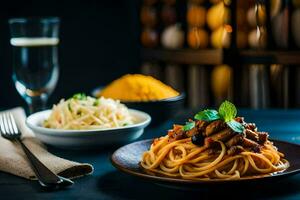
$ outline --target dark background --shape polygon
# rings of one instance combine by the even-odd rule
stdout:
[[[1,2],[0,11],[0,108],[16,106],[26,104],[17,92],[11,79],[12,67],[11,48],[9,42],[10,37],[9,28],[7,20],[14,17],[56,16],[60,17],[61,21],[59,53],[60,69],[60,74],[59,81],[56,88],[49,101],[50,105],[56,102],[61,98],[66,97],[78,92],[84,92],[88,93],[94,88],[108,83],[126,73],[131,73],[138,72],[140,63],[139,58],[139,0],[124,0],[102,1],[91,0],[87,1],[79,0],[66,1],[56,0],[29,0],[23,1],[12,0]]]

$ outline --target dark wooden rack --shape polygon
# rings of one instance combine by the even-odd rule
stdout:
[[[254,50],[243,50],[239,52],[241,62],[245,64],[276,64],[291,65],[295,65],[300,64],[300,51],[284,51],[280,50],[275,51],[259,50],[258,51]]]
[[[223,50],[221,49],[212,49],[200,50],[184,49],[176,50],[156,49],[142,49],[142,59],[146,61],[160,61],[169,63],[184,64],[190,64],[215,65],[223,63],[224,55]]]
[[[278,51],[258,50],[235,50],[235,51],[228,49],[207,49],[203,50],[181,49],[177,50],[157,49],[148,49],[144,48],[141,52],[142,59],[146,61],[160,61],[169,63],[182,64],[212,65],[236,63],[237,60],[239,64],[272,64],[295,65],[300,64],[300,51],[286,51],[282,50]]]
[[[286,75],[284,77],[284,85],[285,91],[289,91],[288,88],[294,87],[294,84],[290,84],[290,80],[296,80],[296,73],[293,71],[298,71],[297,67],[300,67],[300,48],[296,46],[291,31],[291,15],[293,8],[290,1],[288,1],[283,5],[289,7],[289,16],[288,25],[289,29],[288,42],[286,49],[281,49],[281,47],[277,46],[272,35],[271,22],[271,16],[270,1],[266,0],[255,0],[255,3],[264,5],[266,10],[266,20],[265,24],[257,24],[257,26],[263,26],[267,31],[267,44],[259,49],[251,49],[250,47],[246,49],[239,49],[237,46],[237,16],[238,0],[232,0],[230,4],[226,5],[230,10],[230,19],[227,23],[232,27],[231,40],[230,47],[227,49],[212,49],[211,46],[207,49],[202,49],[196,50],[188,48],[186,43],[182,49],[164,49],[161,45],[156,48],[141,48],[141,60],[148,62],[154,62],[179,65],[186,66],[191,65],[208,68],[216,65],[227,64],[232,67],[233,77],[233,91],[243,91],[242,76],[242,72],[241,68],[257,64],[261,64],[269,68],[272,64],[276,64],[284,66]],[[238,105],[242,105],[242,98],[239,92],[233,92],[233,101]],[[294,99],[293,94],[286,92],[283,98],[287,98]],[[186,30],[185,16],[179,22],[183,24],[183,30]],[[183,6],[184,8],[181,15],[186,16],[186,7]],[[267,80],[271,74],[267,74]]]

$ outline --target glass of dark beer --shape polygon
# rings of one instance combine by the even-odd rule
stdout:
[[[30,113],[33,113],[45,109],[48,97],[53,91],[57,82],[59,74],[58,55],[59,33],[59,26],[60,22],[59,18],[52,17],[50,18],[20,18],[10,19],[9,22],[11,34],[10,43],[12,45],[13,55],[13,79],[16,88],[20,95],[24,98],[28,105]]]

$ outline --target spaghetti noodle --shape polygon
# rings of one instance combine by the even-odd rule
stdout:
[[[183,126],[175,125],[173,129],[168,131],[168,135],[155,139],[151,145],[150,149],[143,154],[140,164],[143,169],[149,174],[160,175],[176,178],[180,178],[192,180],[227,179],[239,179],[246,176],[267,175],[285,170],[289,167],[289,162],[284,159],[284,154],[278,151],[272,142],[268,140],[268,134],[264,132],[258,132],[255,124],[245,123],[241,117],[234,120],[243,125],[244,129],[243,133],[238,133],[229,128],[223,120],[215,120],[210,122],[199,120],[195,122],[195,127],[187,131],[183,130]],[[200,137],[194,137],[199,134],[203,143],[200,144],[195,140]]]
[[[203,147],[199,147],[191,142],[191,138],[183,139],[169,143],[169,136],[161,137],[158,142],[152,144],[149,151],[145,152],[142,158],[141,165],[148,172],[172,177],[196,180],[219,179],[237,179],[247,175],[267,174],[284,170],[288,167],[288,162],[283,158],[283,154],[277,151],[271,142],[267,143],[262,150],[261,153],[257,153],[246,151],[234,156],[228,156],[226,152],[226,147],[224,143],[220,141],[218,142],[221,149],[217,152],[212,154],[209,148]]]
[[[102,97],[97,99],[87,96],[83,94],[77,94],[72,97],[66,100],[62,99],[58,104],[53,106],[52,111],[49,117],[44,121],[43,126],[47,128],[62,129],[82,130],[85,129],[99,129],[119,127],[130,125],[134,123],[134,119],[131,115],[127,107],[123,104],[122,104],[117,100]]]

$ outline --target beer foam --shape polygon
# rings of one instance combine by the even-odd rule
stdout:
[[[50,38],[46,37],[34,38],[18,37],[20,38],[11,38],[10,40],[10,44],[13,46],[47,46],[53,46],[58,44],[59,42],[59,38]]]

